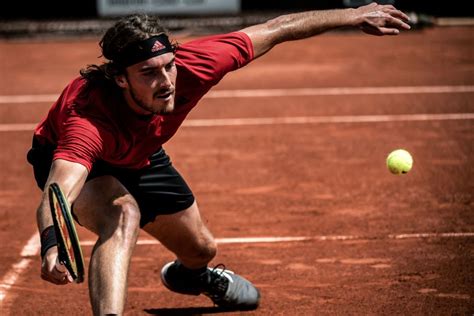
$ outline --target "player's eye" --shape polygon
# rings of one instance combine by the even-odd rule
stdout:
[[[150,77],[155,75],[155,71],[153,70],[149,70],[142,73],[142,74],[147,77]]]
[[[168,71],[172,70],[175,65],[174,59],[173,61],[172,61],[165,66],[165,70]]]

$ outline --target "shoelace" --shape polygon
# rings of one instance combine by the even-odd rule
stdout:
[[[225,296],[229,283],[233,281],[229,274],[233,274],[233,272],[225,269],[225,264],[217,264],[212,270],[208,270],[204,277],[206,278],[203,281],[207,284],[203,292],[206,296],[210,297],[213,301],[217,301],[221,299]]]

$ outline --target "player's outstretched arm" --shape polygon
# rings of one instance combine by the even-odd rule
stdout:
[[[367,34],[376,35],[398,35],[402,29],[406,30],[410,29],[408,16],[391,5],[380,5],[372,2],[371,4],[354,9],[342,9],[313,11],[284,15],[278,17],[261,24],[249,27],[241,30],[249,36],[253,44],[255,58],[259,57],[267,52],[276,45],[283,42],[307,38],[317,35],[330,30],[342,27],[354,27],[359,28]]]
[[[60,159],[53,161],[50,172],[40,204],[37,210],[37,221],[39,232],[44,233],[46,228],[53,225],[53,221],[49,204],[48,191],[49,184],[55,182],[61,187],[69,203],[72,203],[78,196],[84,184],[88,174],[87,168],[80,164]],[[61,271],[57,269],[56,264],[58,253],[57,247],[55,246],[47,250],[43,257],[41,269],[41,276],[43,279],[56,284],[66,284],[73,281],[65,270]]]

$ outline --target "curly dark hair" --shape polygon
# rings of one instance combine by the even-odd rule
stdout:
[[[134,42],[144,40],[156,35],[163,34],[169,35],[167,29],[163,26],[158,18],[144,14],[134,14],[123,18],[118,21],[106,31],[99,44],[101,48],[102,54],[108,61],[100,65],[90,65],[80,70],[81,76],[89,81],[104,80],[109,81],[113,80],[114,76],[124,73],[124,68],[114,61],[118,60],[122,52],[126,46]],[[175,43],[173,45],[175,49],[178,44]]]

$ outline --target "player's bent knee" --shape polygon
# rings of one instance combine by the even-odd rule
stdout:
[[[211,260],[216,256],[217,252],[217,246],[214,240],[213,241],[207,242],[204,247],[201,248],[199,254],[198,252],[198,257],[203,258],[201,259],[206,259],[206,261],[210,261]]]
[[[202,241],[191,250],[184,255],[188,260],[193,262],[197,264],[206,264],[212,260],[216,256],[217,252],[217,246],[216,242],[212,239],[208,240]]]
[[[217,245],[215,241],[213,240],[212,242],[207,244],[206,250],[203,254],[206,259],[207,262],[211,261],[216,255],[217,253]]]
[[[110,219],[110,224],[111,224],[107,230],[103,232],[103,235],[109,235],[113,234],[116,238],[120,238],[124,241],[135,241],[138,235],[140,227],[140,213],[138,205],[132,197],[125,196],[117,199],[114,201],[110,211],[111,214]]]
[[[123,201],[116,201],[114,204],[120,208],[120,212],[119,227],[122,231],[137,234],[140,228],[140,217],[141,217],[138,205],[136,203],[133,199],[125,197],[124,196]]]

